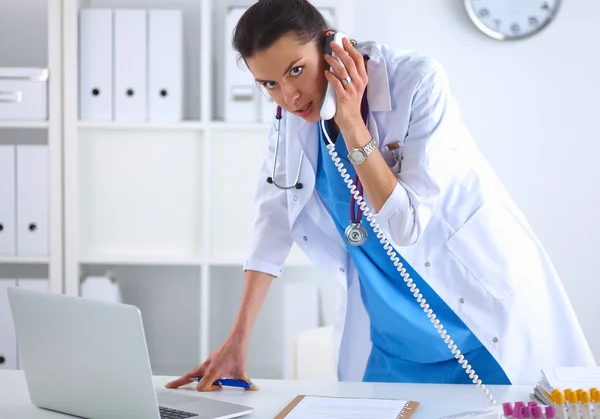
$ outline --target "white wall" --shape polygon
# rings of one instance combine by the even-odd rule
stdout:
[[[600,362],[600,340],[595,323],[600,311],[595,301],[600,291],[597,273],[600,269],[600,218],[598,212],[600,185],[598,170],[600,159],[600,137],[596,128],[600,115],[598,100],[600,96],[600,49],[598,45],[600,30],[595,18],[600,14],[600,3],[594,0],[565,1],[555,21],[543,32],[528,40],[516,42],[499,42],[485,36],[472,25],[462,6],[463,1],[415,0],[356,0],[357,17],[352,35],[359,40],[373,39],[401,49],[411,49],[433,56],[443,64],[450,78],[452,89],[461,106],[463,115],[475,139],[529,220],[556,266],[586,333],[598,362]]]

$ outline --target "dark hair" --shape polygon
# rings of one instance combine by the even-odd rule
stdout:
[[[307,43],[315,40],[322,48],[325,41],[325,32],[330,29],[330,25],[319,11],[307,0],[259,0],[248,9],[242,16],[235,27],[232,44],[233,48],[239,53],[242,59],[249,57],[270,47],[283,35],[294,34],[301,43]]]

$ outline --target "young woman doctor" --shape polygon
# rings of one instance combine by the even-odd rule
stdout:
[[[374,42],[330,44],[343,65],[323,52],[326,33],[330,28],[322,16],[307,0],[261,0],[250,7],[237,24],[233,43],[253,75],[284,112],[272,129],[256,197],[257,210],[249,255],[245,267],[245,285],[239,313],[228,338],[201,365],[166,386],[172,389],[191,382],[188,377],[203,376],[196,387],[200,392],[220,388],[212,384],[220,377],[248,379],[245,367],[250,332],[273,278],[278,276],[294,241],[313,262],[339,280],[340,300],[334,336],[339,380],[430,383],[469,383],[479,379],[485,384],[536,383],[542,366],[594,365],[593,357],[557,274],[530,226],[477,149],[463,125],[444,72],[436,60],[414,53],[400,52]],[[359,185],[370,213],[396,253],[405,274],[400,274],[374,229],[354,200],[327,147],[331,140],[348,179]],[[319,107],[329,82],[336,92],[338,108],[334,118],[322,126]],[[445,341],[415,298],[420,293],[452,341]],[[361,244],[345,234],[352,220],[365,228],[366,240]],[[407,273],[418,289],[412,292],[403,279]],[[477,376],[464,369],[461,363],[467,361]]]

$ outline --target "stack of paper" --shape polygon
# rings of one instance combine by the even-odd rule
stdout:
[[[541,377],[533,392],[532,397],[542,403],[548,405],[552,404],[551,395],[553,389],[563,390],[570,388],[574,390],[581,389],[588,390],[594,387],[600,387],[600,367],[553,367],[551,368],[545,368],[541,370]]]

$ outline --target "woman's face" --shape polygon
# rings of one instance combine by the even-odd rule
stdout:
[[[308,122],[315,122],[320,120],[320,114],[319,107],[327,86],[327,80],[324,74],[327,64],[322,53],[315,42],[302,44],[292,35],[285,35],[269,48],[246,59],[246,63],[256,80],[277,104],[288,112],[296,114]]]

